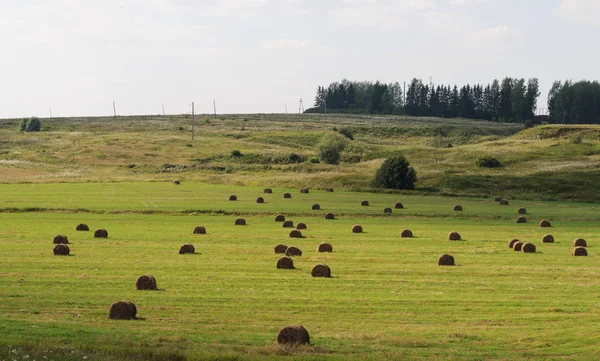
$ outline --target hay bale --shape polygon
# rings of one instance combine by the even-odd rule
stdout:
[[[294,246],[288,247],[285,254],[289,257],[294,256],[302,256],[302,251],[298,248]]]
[[[333,251],[332,246],[331,244],[327,242],[322,242],[324,243],[319,244],[318,249],[317,251],[323,253],[330,253]]]
[[[325,215],[325,219],[330,220],[331,220],[335,219],[335,215],[332,213],[328,213]]]
[[[547,220],[541,220],[539,226],[541,227],[548,228],[546,227],[551,227],[551,223]]]
[[[542,242],[545,243],[554,243],[554,241],[555,241],[553,236],[548,234],[549,235],[544,235],[542,238]]]
[[[307,331],[303,326],[299,325],[293,325],[284,327],[280,330],[277,336],[277,343],[281,345],[301,345],[310,343],[310,339],[309,335]]]
[[[299,230],[295,229],[291,231],[290,230],[289,237],[292,238],[303,238],[302,234]]]
[[[365,200],[361,201],[361,206],[369,206],[369,201]]]
[[[181,181],[179,180],[173,180],[173,184],[178,185],[180,185]]]
[[[384,208],[384,214],[390,214],[392,213],[392,209],[390,208]]]
[[[246,223],[245,219],[241,218],[237,219],[236,219],[234,224],[237,225],[246,225]]]
[[[518,217],[516,221],[516,223],[527,223],[527,221],[526,217],[522,216],[520,217]]]
[[[312,206],[312,210],[319,210],[321,209],[319,204],[313,204]]]
[[[518,243],[516,242],[521,242],[517,239],[513,239],[509,241],[508,244],[509,248],[513,249],[514,248],[514,244]]]
[[[445,254],[438,258],[438,265],[441,266],[453,266],[455,265],[455,261],[453,256],[448,254]]]
[[[521,251],[522,249],[522,247],[524,243],[519,241],[519,242],[514,243],[513,248],[514,251]]]
[[[402,203],[397,202],[397,203],[394,204],[394,208],[397,209],[402,209],[404,208]]]
[[[352,229],[352,233],[362,233],[363,231],[363,229],[361,225],[357,224],[355,224],[354,226],[353,224],[351,231]]]
[[[309,193],[309,189],[307,188],[302,188],[301,190],[300,188],[300,193],[306,194]]]
[[[68,239],[66,235],[56,235],[53,240],[53,244],[67,244],[69,243]]]
[[[292,198],[291,194],[289,193],[284,193],[283,196],[284,199],[288,199]]]
[[[288,247],[287,246],[283,244],[278,244],[280,245],[275,246],[274,250],[276,254],[285,254],[286,251]]]
[[[525,253],[535,253],[536,251],[536,247],[534,244],[530,243],[524,243],[521,248],[522,252]]]
[[[332,188],[326,188],[326,190],[325,188],[326,192],[334,192],[334,189]]]
[[[457,205],[454,207],[454,211],[463,211],[463,209],[461,205]]]
[[[185,244],[180,247],[179,254],[191,254],[195,253],[195,248],[192,244],[186,243],[188,244]]]
[[[204,226],[199,226],[195,227],[195,228],[193,232],[193,234],[206,234],[206,230]]]
[[[272,194],[272,189],[268,188],[265,188],[263,191],[263,193],[268,194]]]
[[[257,204],[263,204],[265,202],[263,197],[258,197],[256,201]]]
[[[229,201],[237,201],[237,197],[236,195],[232,195],[229,197]]]
[[[521,215],[526,214],[527,212],[526,208],[519,208],[518,210],[518,214]]]
[[[299,223],[296,225],[296,229],[300,230],[304,230],[307,229],[307,225],[304,223]]]
[[[412,231],[408,229],[404,229],[401,233],[401,238],[412,238],[413,236],[413,235]]]
[[[294,224],[292,220],[287,220],[283,222],[282,227],[285,228],[294,228]]]
[[[572,251],[572,256],[588,256],[587,251],[585,247],[575,247]]]
[[[293,259],[287,256],[286,256],[279,258],[277,262],[277,269],[294,269],[293,260]]]
[[[275,219],[276,222],[284,222],[285,220],[285,216],[281,214],[280,214],[276,216]]]
[[[104,229],[97,229],[94,234],[94,238],[107,238],[108,236],[108,232]]]
[[[495,202],[499,202],[503,199],[500,197],[495,197],[494,201],[495,199]]]
[[[331,277],[331,272],[330,267],[324,264],[317,264],[312,268],[311,272],[311,276],[314,277],[324,277],[328,278]]]
[[[448,238],[450,239],[448,240],[454,241],[461,240],[461,237],[459,233],[452,231],[454,232],[450,232]]]
[[[137,278],[136,283],[136,290],[157,290],[157,285],[156,281],[154,277],[150,275],[142,275]]]
[[[573,247],[587,247],[587,243],[584,239],[580,238],[578,238],[573,241]]]
[[[502,199],[499,201],[500,206],[501,205],[503,205],[508,206],[509,204],[508,200]]]
[[[137,309],[135,305],[130,301],[120,301],[111,305],[109,312],[109,319],[122,320],[127,320],[136,319]]]
[[[89,231],[89,228],[87,224],[85,224],[81,223],[76,226],[76,231]]]
[[[54,255],[61,256],[68,256],[70,253],[70,248],[65,244],[58,244],[54,247],[53,251]]]

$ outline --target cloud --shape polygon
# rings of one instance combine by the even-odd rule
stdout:
[[[562,0],[556,10],[557,15],[565,20],[576,24],[596,26],[600,26],[600,22],[598,20],[600,17],[600,0]]]
[[[372,0],[342,0],[344,6],[334,9],[329,13],[335,25],[346,27],[354,27],[358,26],[369,27],[377,27],[398,28],[406,26],[406,23],[421,17],[431,11],[435,10],[435,3],[431,0],[398,0],[394,1]]]
[[[462,6],[476,5],[486,3],[489,1],[487,0],[450,0],[451,4]]]
[[[283,39],[279,39],[275,40],[271,40],[260,42],[260,49],[300,49],[305,48],[311,45],[311,42],[307,40]]]
[[[480,30],[471,32],[465,35],[465,44],[478,48],[494,48],[502,46],[506,46],[521,39],[521,30],[519,27],[504,25],[503,26],[499,26],[487,28]]]

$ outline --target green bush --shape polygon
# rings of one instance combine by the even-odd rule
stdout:
[[[22,120],[19,124],[19,131],[24,132],[39,132],[41,129],[41,123],[38,117],[32,117],[30,118],[26,118]]]
[[[315,164],[316,164],[320,163],[319,159],[314,157],[313,157],[309,159],[310,163]]]
[[[570,141],[571,141],[572,144],[581,144],[583,140],[583,139],[581,135],[576,135],[572,137]]]
[[[340,128],[338,131],[340,134],[351,140],[354,140],[354,137],[351,130],[349,128],[343,127],[344,128]]]
[[[495,168],[502,167],[501,163],[497,158],[488,156],[477,158],[476,165],[483,168]]]
[[[290,163],[300,163],[304,161],[303,157],[294,153],[290,153],[288,156],[288,159]]]
[[[242,153],[238,150],[232,150],[231,152],[231,156],[234,157],[241,157],[242,155]]]
[[[401,189],[412,190],[417,179],[416,172],[410,165],[409,163],[403,155],[397,153],[389,156],[377,171],[375,177],[371,182],[371,186],[380,188]]]
[[[333,133],[329,133],[324,136],[317,145],[317,155],[320,160],[325,163],[330,164],[338,164],[339,162],[341,153],[344,149],[346,145],[346,140],[341,136],[337,134]]]

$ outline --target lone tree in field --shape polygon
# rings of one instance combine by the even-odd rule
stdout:
[[[319,160],[325,163],[330,164],[338,164],[340,159],[341,153],[344,149],[346,145],[346,140],[340,135],[331,133],[324,136],[317,145],[317,153]]]
[[[22,132],[39,132],[41,129],[41,123],[39,118],[35,117],[30,117],[32,118],[26,118],[22,120],[19,124],[19,131]]]
[[[410,165],[404,156],[400,154],[393,154],[386,159],[382,165],[377,171],[375,177],[370,184],[374,187],[381,188],[400,189],[413,190],[415,181],[417,180],[416,171]]]

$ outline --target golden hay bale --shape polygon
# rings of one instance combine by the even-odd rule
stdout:
[[[312,206],[312,210],[319,210],[321,209],[319,204],[313,204]]]
[[[327,242],[322,242],[324,243],[319,244],[317,252],[327,253],[331,253],[333,251],[332,246],[331,244]]]
[[[526,214],[527,212],[526,208],[519,208],[518,213],[519,215]]]
[[[304,223],[299,223],[296,225],[296,229],[301,230],[305,230],[307,229],[307,225]]]
[[[356,224],[352,226],[352,233],[362,233],[363,231],[363,229],[361,225],[357,224]]]
[[[265,203],[265,201],[263,197],[258,197],[256,201],[257,204],[261,204]]]
[[[328,213],[325,215],[325,219],[330,220],[331,220],[335,219],[335,215],[332,213]]]
[[[534,244],[530,243],[524,243],[521,248],[522,252],[525,253],[535,253],[536,251],[536,247]]]
[[[295,229],[291,231],[290,230],[289,237],[292,238],[303,238],[302,234],[299,230]]]
[[[275,219],[276,222],[284,222],[285,220],[285,216],[282,214],[280,214],[276,216]]]
[[[580,238],[578,238],[573,241],[573,247],[587,247],[587,243],[584,239]]]
[[[404,208],[402,203],[397,202],[397,203],[394,204],[394,208],[397,209],[402,209]]]
[[[290,257],[293,256],[302,256],[302,251],[298,248],[294,246],[290,246],[286,251],[286,256]]]
[[[268,188],[265,188],[263,192],[263,193],[268,194],[272,194],[272,189]]]
[[[495,199],[495,202],[499,202],[503,199],[500,197],[495,197],[494,201]]]
[[[384,214],[390,214],[392,213],[392,209],[390,208],[384,208]]]
[[[369,201],[365,200],[361,201],[361,206],[369,206]]]
[[[107,238],[108,236],[108,232],[104,229],[97,229],[94,234],[94,238]]]
[[[192,244],[186,243],[188,244],[185,244],[180,247],[179,254],[191,254],[195,253],[195,248]]]
[[[68,256],[70,253],[70,248],[65,244],[58,244],[54,247],[53,251],[54,255],[64,256]]]
[[[508,200],[502,199],[499,201],[500,206],[501,205],[507,205],[505,206],[509,205],[509,204]]]
[[[517,218],[516,223],[527,223],[527,221],[526,217],[522,216],[521,216]]]
[[[328,278],[331,277],[331,272],[330,267],[324,264],[317,264],[312,268],[311,272],[311,276],[314,277],[324,277]]]
[[[542,227],[546,227],[544,228],[551,227],[551,223],[547,220],[541,220],[539,226]]]
[[[294,269],[293,260],[293,259],[287,256],[286,256],[279,258],[277,262],[277,269]]]
[[[309,193],[309,189],[307,188],[302,188],[301,190],[300,188],[300,193],[306,194]]]
[[[572,251],[572,256],[588,256],[587,251],[585,247],[575,247]]]
[[[229,201],[237,201],[237,197],[236,195],[232,195],[229,197]]]
[[[461,240],[461,237],[459,233],[452,231],[454,232],[450,232],[448,238],[450,239],[448,240],[454,241]]]
[[[179,180],[173,180],[173,183],[176,185],[180,185],[181,181]]]
[[[401,233],[401,238],[412,238],[413,236],[413,235],[412,231],[408,229],[404,229]]]
[[[278,244],[280,245],[275,246],[274,250],[276,254],[285,254],[286,251],[288,247],[287,246],[283,244]]]
[[[453,266],[455,265],[455,261],[453,256],[448,254],[443,254],[438,260],[438,265],[441,266]]]
[[[554,241],[555,241],[553,236],[548,234],[549,235],[544,235],[542,238],[542,242],[545,243],[554,243]]]
[[[294,224],[292,220],[287,220],[283,222],[282,227],[285,228],[293,228],[294,226]]]
[[[524,243],[522,242],[516,242],[515,244],[514,242],[513,249],[515,251],[521,251],[522,249],[522,247]]]
[[[66,235],[56,235],[53,240],[53,244],[67,244],[69,243],[68,239]]]
[[[334,189],[332,188],[326,188],[325,191],[328,192],[334,192]]]
[[[109,312],[109,319],[122,320],[130,320],[136,318],[137,310],[136,306],[130,301],[120,301],[111,305]]]
[[[87,224],[82,224],[84,223],[77,225],[76,227],[76,231],[89,231],[89,228]]]
[[[277,343],[281,345],[301,345],[310,343],[310,339],[309,335],[307,331],[303,326],[299,325],[293,325],[284,327],[280,330],[277,336]]]
[[[461,205],[457,205],[454,207],[454,211],[463,211],[463,209]]]
[[[193,232],[193,234],[206,234],[206,230],[204,226],[199,226],[195,227],[195,228]]]
[[[245,219],[241,218],[237,219],[236,219],[234,224],[237,225],[246,225],[246,223]]]
[[[136,283],[136,290],[157,290],[157,285],[156,281],[154,277],[150,275],[142,275],[137,278]]]
[[[508,244],[509,248],[513,249],[514,248],[514,244],[518,243],[516,242],[521,242],[517,239],[513,239],[511,240],[510,240]]]

